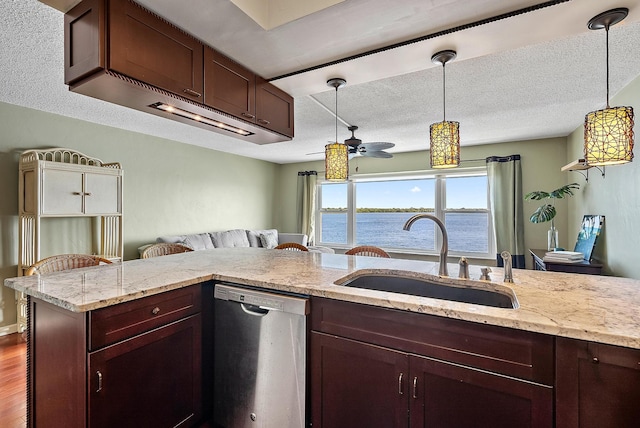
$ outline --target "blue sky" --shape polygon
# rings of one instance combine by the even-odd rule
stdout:
[[[434,207],[435,191],[435,179],[421,179],[419,180],[398,180],[378,182],[365,182],[357,183],[356,187],[358,207],[375,208]],[[486,176],[447,178],[447,208],[486,208],[487,192]],[[322,198],[324,207],[339,208],[346,207],[347,183],[324,185]]]

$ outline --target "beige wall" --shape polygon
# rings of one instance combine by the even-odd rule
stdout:
[[[565,184],[566,175],[560,172],[560,168],[566,164],[566,139],[562,138],[548,139],[466,147],[462,149],[462,167],[485,166],[484,157],[495,155],[501,156],[519,153],[522,157],[523,194],[536,190],[552,190]],[[395,154],[392,159],[377,159],[360,157],[354,158],[350,165],[350,175],[373,173],[412,171],[425,171],[428,167],[428,151]],[[283,208],[277,217],[279,228],[293,230],[296,225],[295,197],[297,171],[310,170],[324,171],[324,163],[320,161],[282,165],[279,187],[281,199],[277,205]],[[567,217],[568,213],[567,202],[561,200],[556,205],[558,212],[556,226],[560,233],[560,245],[573,248],[576,233],[568,227]],[[531,224],[527,218],[525,222],[525,243],[527,248],[546,248],[546,233],[550,224]],[[524,201],[525,213],[532,213],[540,204],[536,202]],[[464,162],[465,159],[483,159],[478,162]],[[529,266],[531,262],[528,256],[527,261]]]
[[[596,168],[589,169],[589,180],[587,184],[584,178],[575,173],[575,180],[585,184],[583,191],[569,203],[572,214],[569,227],[578,231],[583,214],[598,214],[605,215],[605,225],[594,252],[594,256],[605,263],[605,271],[611,275],[640,279],[640,254],[638,250],[638,243],[640,239],[640,202],[640,169],[637,139],[638,134],[637,117],[640,106],[640,77],[638,77],[611,100],[610,106],[632,106],[636,114],[636,160],[627,164],[605,167],[605,178]],[[583,126],[581,126],[568,137],[568,159],[572,160],[583,157]],[[603,106],[594,106],[595,111]]]
[[[137,258],[137,246],[154,241],[158,235],[200,232],[238,228],[266,228],[275,226],[274,190],[277,189],[278,165],[94,124],[0,102],[0,190],[0,281],[16,275],[18,231],[17,220],[18,154],[28,148],[68,147],[108,162],[116,161],[121,163],[124,171],[124,251],[126,259]],[[58,252],[83,251],[87,244],[85,237],[91,226],[90,222],[79,220],[47,220],[43,238],[43,256]],[[14,291],[0,286],[0,335],[3,327],[15,323]]]

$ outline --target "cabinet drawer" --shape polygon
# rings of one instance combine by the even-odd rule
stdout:
[[[461,364],[548,385],[553,385],[554,371],[554,337],[536,333],[428,315],[321,298],[312,298],[311,318],[313,330],[336,335],[416,354]]]
[[[94,350],[188,316],[200,312],[201,308],[201,286],[191,286],[159,294],[141,299],[112,306],[90,312],[90,326],[89,349]]]

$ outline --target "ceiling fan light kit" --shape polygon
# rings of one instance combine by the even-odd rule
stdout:
[[[346,84],[346,80],[339,78],[332,78],[327,81],[327,85],[334,88],[336,92],[335,97],[336,102],[335,111],[335,142],[325,146],[325,179],[328,181],[346,181],[348,178],[348,161],[349,149],[347,145],[338,142],[338,89]]]
[[[634,113],[632,107],[609,107],[609,45],[608,36],[610,27],[623,20],[628,14],[628,8],[617,8],[602,13],[592,18],[588,23],[588,28],[592,30],[606,29],[606,108],[588,113],[585,117],[584,132],[584,157],[588,165],[598,166],[619,164],[631,162],[633,158],[634,132]]]
[[[446,63],[454,59],[457,55],[455,51],[451,50],[446,50],[435,53],[431,58],[431,62],[441,64],[443,68],[443,121],[436,123],[430,125],[430,167],[438,169],[459,167],[460,162],[460,147],[459,122],[450,121],[446,121],[446,84],[445,67]]]

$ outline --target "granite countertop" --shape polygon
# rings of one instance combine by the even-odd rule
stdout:
[[[505,309],[335,285],[363,273],[384,271],[388,274],[415,277],[437,275],[438,263],[400,259],[388,259],[320,253],[307,253],[257,248],[231,248],[192,252],[90,268],[79,269],[39,276],[11,278],[4,280],[6,286],[75,312],[84,312],[213,279],[277,290],[336,299],[548,334],[640,349],[640,281],[631,279],[514,269],[514,284],[502,283],[503,272],[502,268],[492,268],[491,281],[483,282],[482,286],[491,289],[501,289],[514,293],[519,304],[517,309]],[[471,280],[480,279],[480,266],[469,266]],[[449,264],[449,273],[457,276],[458,266]],[[443,280],[458,283],[457,277]]]

